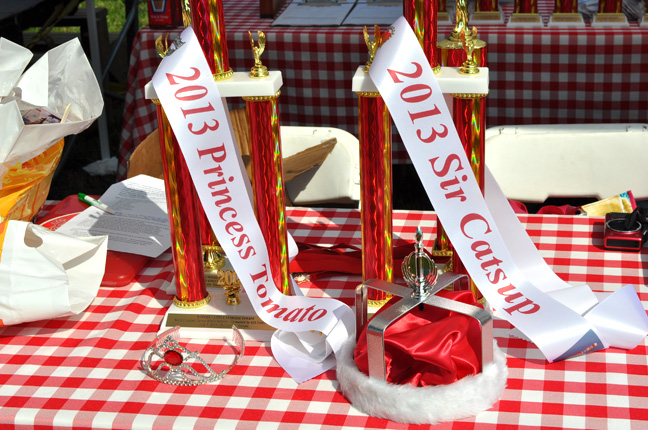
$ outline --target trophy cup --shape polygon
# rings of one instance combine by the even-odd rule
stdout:
[[[483,25],[504,24],[504,15],[499,4],[498,0],[476,0],[474,12],[470,15],[470,24],[472,25],[476,24]]]
[[[582,15],[578,11],[578,0],[555,0],[555,5],[554,10],[547,25],[553,27],[572,27],[576,26],[580,27],[584,27],[585,25]]]
[[[358,409],[370,415],[399,422],[421,424],[432,424],[464,418],[491,407],[503,393],[507,378],[506,358],[493,341],[493,324],[490,312],[471,301],[475,299],[467,292],[445,290],[465,275],[448,272],[439,275],[435,263],[423,250],[421,230],[417,228],[415,250],[403,260],[402,272],[409,288],[380,280],[370,280],[357,287],[355,298],[356,322],[356,339],[348,340],[337,358],[337,377],[342,393]],[[421,344],[427,342],[436,343],[434,335],[444,339],[444,350],[457,348],[458,344],[447,341],[446,331],[452,331],[454,339],[462,338],[462,365],[471,362],[470,366],[449,365],[452,354],[441,353],[445,358],[436,358],[439,348],[428,348]],[[367,292],[370,288],[382,290],[396,296],[367,322]]]
[[[543,27],[544,25],[542,19],[538,13],[537,6],[537,0],[515,0],[515,4],[513,13],[510,18],[507,26],[512,27]]]
[[[622,11],[623,0],[599,0],[599,5],[598,10],[591,23],[592,27],[629,27],[629,23],[626,16]]]

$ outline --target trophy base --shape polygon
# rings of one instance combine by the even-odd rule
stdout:
[[[213,339],[225,340],[230,339],[233,324],[237,327],[245,340],[251,340],[265,342],[271,339],[275,329],[262,321],[256,314],[246,294],[239,294],[240,304],[232,306],[226,303],[227,299],[222,288],[207,290],[213,299],[205,306],[195,309],[180,308],[173,304],[169,307],[160,327],[160,333],[176,326],[180,326],[180,336],[188,338]]]
[[[504,24],[504,17],[503,13],[500,9],[499,11],[476,11],[471,14],[469,21],[469,25],[491,25]]]
[[[440,23],[447,23],[451,22],[450,18],[450,14],[446,11],[442,12],[439,12],[437,16],[437,21]]]
[[[579,13],[553,13],[550,18],[548,23],[548,27],[585,27],[585,23],[581,14]]]
[[[625,14],[621,13],[597,13],[592,20],[591,27],[615,27],[617,28],[622,27],[629,27],[629,23]]]
[[[506,27],[523,27],[527,28],[536,27],[544,27],[542,19],[540,15],[536,13],[513,13],[508,22]]]

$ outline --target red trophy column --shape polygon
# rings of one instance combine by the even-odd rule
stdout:
[[[255,206],[258,221],[267,244],[273,278],[278,289],[285,294],[290,294],[291,289],[288,271],[288,255],[284,188],[282,170],[282,161],[281,142],[279,128],[279,112],[277,104],[279,93],[275,96],[265,97],[245,97],[250,130],[250,154],[253,176],[253,186]]]
[[[391,129],[390,114],[382,97],[371,83],[371,91],[359,91],[354,77],[354,90],[360,99],[358,104],[360,161],[361,213],[363,281],[379,279],[391,282],[393,278],[392,235],[392,180]],[[377,48],[383,43],[379,27],[374,27],[374,42],[370,41],[366,26],[364,30],[365,40],[371,56],[365,67],[359,70],[361,80],[371,82],[368,73]],[[370,306],[381,307],[391,296],[387,292],[369,288],[367,300]]]
[[[437,60],[437,21],[439,2],[438,0],[403,0],[403,14],[405,18],[409,23],[417,37],[422,48],[435,73],[439,72],[440,66]]]
[[[184,308],[196,308],[207,304],[211,300],[206,288],[204,274],[201,239],[198,227],[200,220],[199,214],[201,209],[185,160],[179,148],[177,141],[162,107],[156,103],[162,157],[164,169],[165,187],[170,228],[176,288],[175,305]]]

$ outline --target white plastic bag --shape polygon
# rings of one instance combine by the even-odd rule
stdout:
[[[96,296],[104,274],[107,254],[107,236],[76,238],[52,231],[40,226],[25,222],[11,220],[0,223],[0,326],[5,326],[77,314],[85,310]]]
[[[77,38],[71,40],[50,50],[27,70],[23,73],[32,56],[30,50],[0,37],[0,131],[0,180],[13,165],[32,159],[66,136],[79,133],[89,127],[95,119],[101,115],[103,108],[103,98],[95,75]],[[69,113],[64,123],[27,125],[23,123],[20,106],[43,106],[62,117],[69,105]]]

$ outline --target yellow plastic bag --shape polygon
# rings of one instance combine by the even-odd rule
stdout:
[[[59,163],[64,145],[63,138],[39,155],[23,163],[18,163],[11,168],[2,179],[2,187],[0,191],[0,221],[13,220],[30,221],[38,212],[46,200],[54,173]]]

